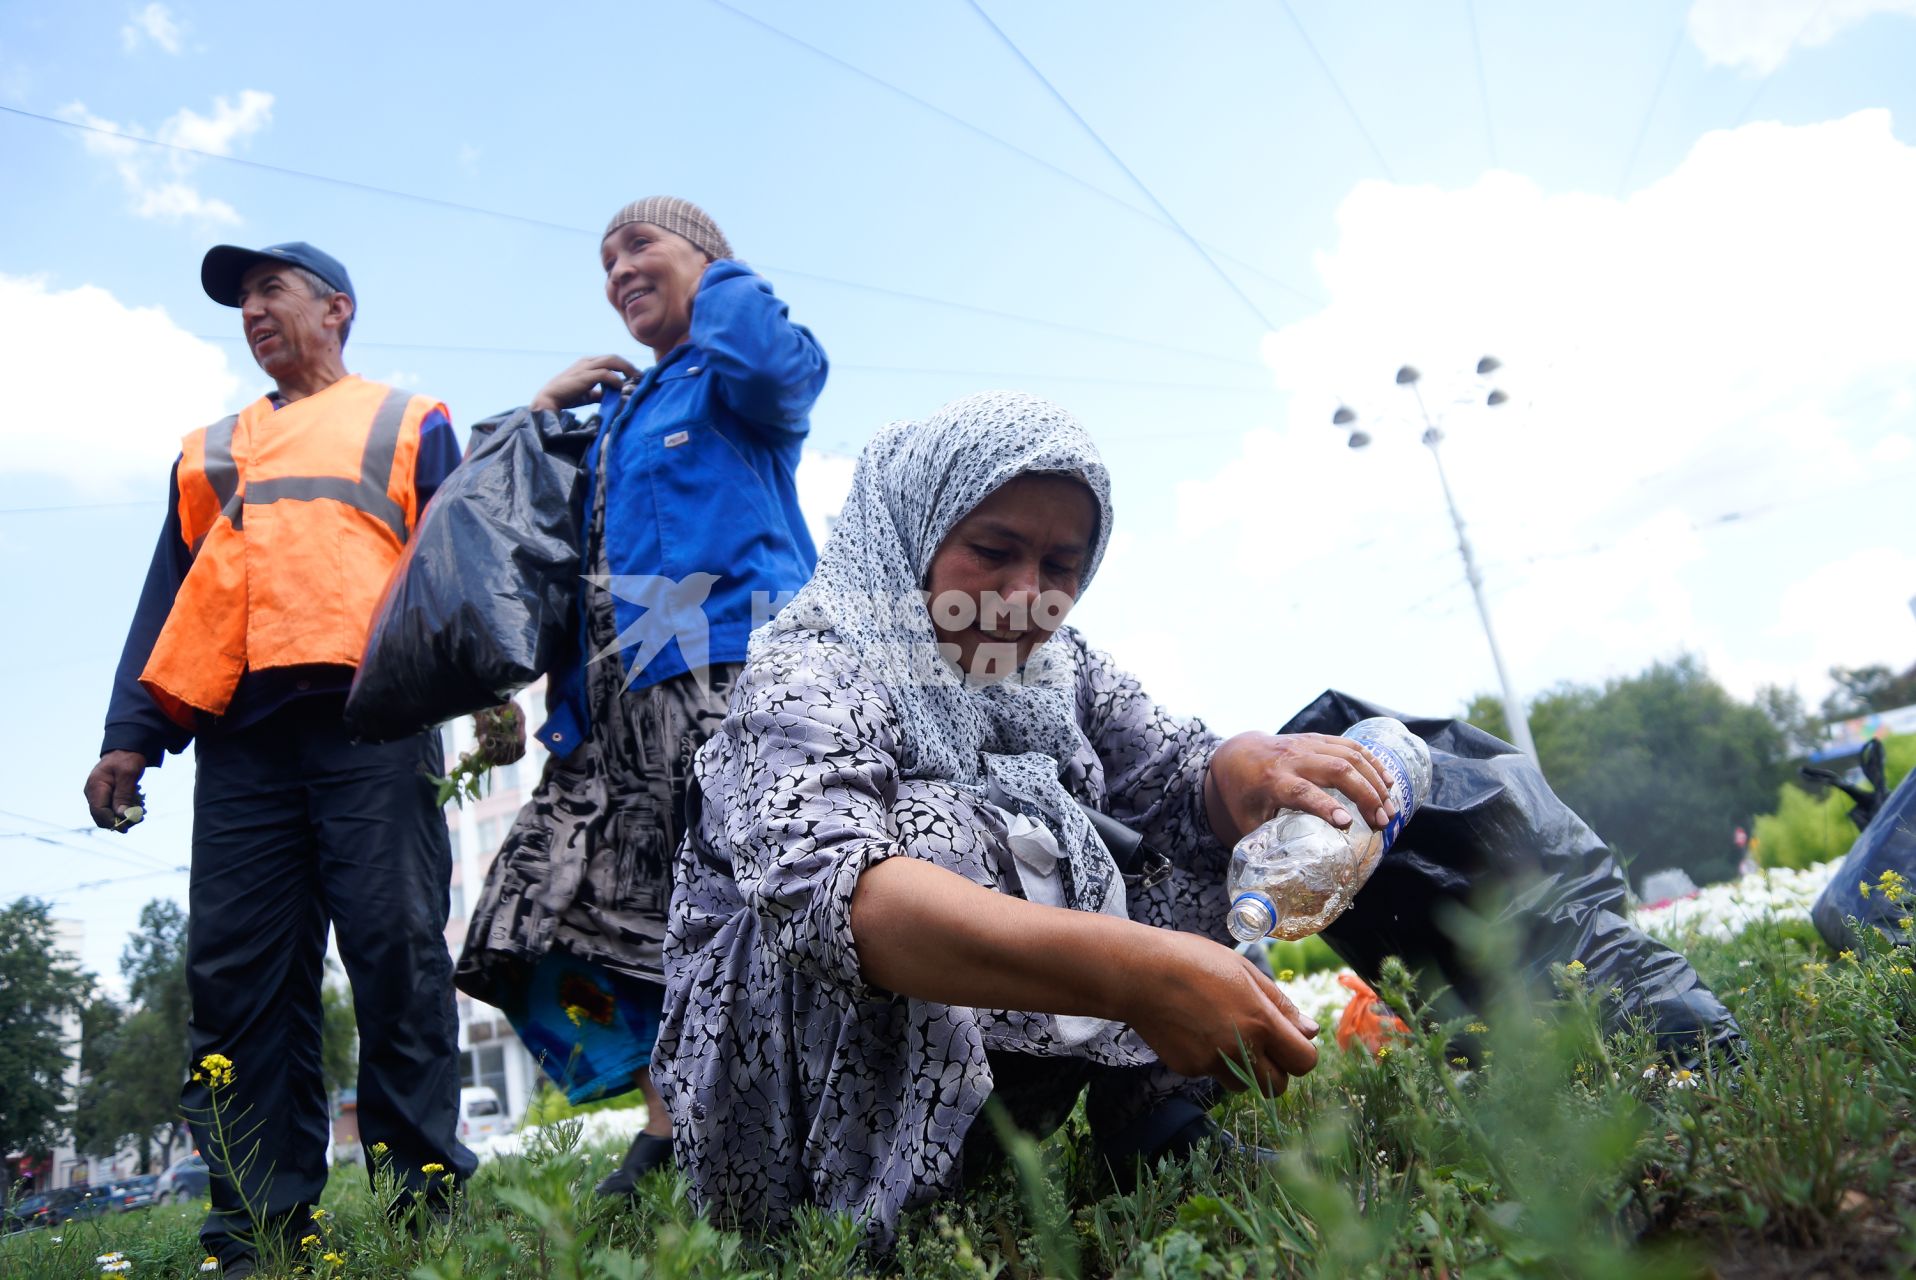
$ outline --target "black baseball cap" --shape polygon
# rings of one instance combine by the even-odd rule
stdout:
[[[208,251],[202,262],[201,277],[204,290],[216,303],[237,308],[240,283],[246,272],[261,262],[277,262],[304,268],[353,301],[356,311],[357,299],[346,268],[336,259],[306,242],[287,242],[256,250],[233,245],[218,245]]]

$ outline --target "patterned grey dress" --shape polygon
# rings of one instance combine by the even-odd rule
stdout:
[[[901,1211],[957,1189],[966,1139],[993,1087],[988,1051],[1075,1058],[1120,1069],[1095,1075],[1089,1107],[1094,1126],[1116,1127],[1173,1091],[1209,1104],[1214,1086],[1172,1075],[1129,1028],[1085,1019],[951,1006],[895,997],[864,984],[850,924],[850,899],[860,873],[888,856],[922,857],[997,891],[1023,897],[1001,811],[960,785],[900,776],[898,726],[887,689],[858,673],[857,663],[819,663],[833,635],[775,643],[746,666],[726,721],[694,766],[704,810],[679,853],[666,953],[668,1002],[653,1073],[673,1115],[678,1161],[696,1202],[728,1218],[779,1228],[802,1203],[863,1217],[874,1240],[888,1242]],[[1059,774],[1070,795],[1140,831],[1174,866],[1159,884],[1126,895],[1132,919],[1224,939],[1226,849],[1211,836],[1202,798],[1203,775],[1218,739],[1198,720],[1169,716],[1134,681],[1067,627],[1044,646],[1074,675],[1076,718],[1084,745]]]
[[[588,664],[586,689],[593,734],[567,757],[549,757],[539,783],[519,812],[487,874],[455,972],[455,983],[466,993],[501,1007],[517,999],[527,970],[555,945],[575,957],[655,984],[663,981],[661,951],[671,890],[671,856],[681,839],[679,817],[694,755],[722,720],[740,664],[712,664],[702,683],[690,673],[635,690],[627,687],[623,664],[610,658]],[[589,582],[585,589],[585,634],[593,654],[616,654],[618,630],[609,592]],[[594,503],[589,528],[592,575],[600,582],[610,575],[604,544],[603,501]]]

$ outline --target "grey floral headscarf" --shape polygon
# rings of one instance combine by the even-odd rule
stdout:
[[[1084,744],[1074,707],[1075,677],[1066,645],[1042,644],[1019,674],[991,684],[969,685],[937,653],[937,637],[922,596],[931,560],[952,528],[990,494],[1019,474],[1069,474],[1088,486],[1098,505],[1099,523],[1080,575],[1080,591],[1090,583],[1105,550],[1112,524],[1108,475],[1091,438],[1069,413],[1049,401],[1020,392],[985,392],[954,401],[923,421],[894,422],[879,431],[858,460],[848,498],[807,587],[750,641],[753,658],[775,640],[831,629],[851,648],[861,666],[883,672],[899,722],[901,770],[905,777],[945,779],[1044,824],[1058,840],[1069,905],[1094,912],[1105,907],[1117,872],[1110,855],[1060,781],[1060,770]]]

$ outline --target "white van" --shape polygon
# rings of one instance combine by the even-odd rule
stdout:
[[[466,1086],[460,1090],[460,1112],[458,1135],[461,1141],[470,1142],[511,1132],[513,1126],[495,1090],[489,1086]]]

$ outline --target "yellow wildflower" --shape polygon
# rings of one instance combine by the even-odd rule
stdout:
[[[430,1175],[440,1173],[444,1171],[443,1164],[435,1162],[427,1162],[420,1167],[423,1174]]]
[[[322,1208],[314,1208],[311,1212],[310,1216],[312,1220],[316,1222],[321,1220],[328,1216],[328,1212]]]
[[[221,1054],[206,1054],[200,1061],[199,1068],[194,1077],[214,1088],[220,1088],[232,1084],[234,1077],[234,1065],[230,1059]]]
[[[1483,1034],[1487,1033],[1488,1029],[1487,1025],[1479,1021],[1474,1021],[1465,1028],[1468,1034]]]
[[[1460,1056],[1451,1059],[1451,1065],[1461,1068],[1468,1066],[1468,1058]]]
[[[1899,929],[1908,932],[1916,929],[1916,919],[1906,915],[1898,919],[1897,924]]]
[[[565,1017],[576,1027],[582,1024],[586,1012],[578,1005],[569,1004],[564,1007]]]
[[[320,1243],[320,1237],[316,1234],[309,1233],[300,1240],[300,1246],[303,1248],[312,1248]]]
[[[1289,968],[1281,969],[1278,975],[1278,980],[1284,982],[1289,982],[1295,979],[1295,971]]]
[[[389,1147],[383,1141],[374,1143],[371,1148],[372,1154],[377,1157],[386,1155]]]
[[[1566,973],[1576,976],[1582,975],[1586,970],[1585,965],[1579,960],[1572,960],[1565,967]]]
[[[1857,957],[1854,951],[1849,949],[1844,949],[1839,954],[1839,958],[1844,961],[1852,963],[1856,962]]]
[[[1391,1048],[1387,1045],[1383,1045],[1378,1048],[1376,1052],[1377,1059],[1381,1061],[1387,1059],[1391,1053]]]
[[[344,1256],[336,1252],[328,1252],[322,1255],[322,1261],[337,1267],[343,1265],[345,1261]]]

